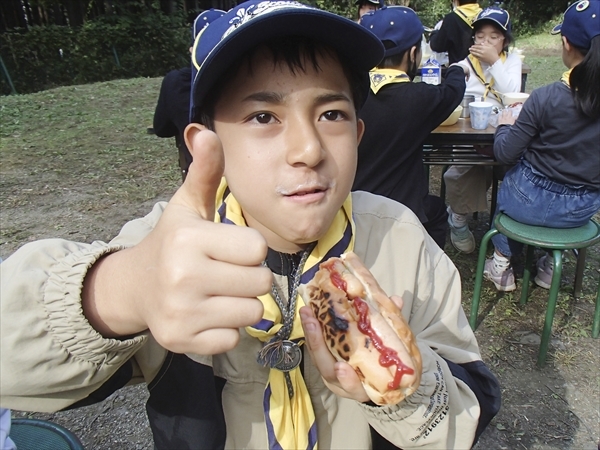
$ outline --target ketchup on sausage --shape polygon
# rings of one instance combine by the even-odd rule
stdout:
[[[384,367],[396,366],[396,372],[393,380],[388,383],[388,388],[392,390],[398,388],[404,374],[413,374],[414,370],[403,363],[399,357],[396,351],[384,345],[381,339],[372,328],[368,317],[369,305],[359,297],[355,297],[352,301],[359,318],[358,323],[358,327],[359,331],[369,337],[374,346],[380,353],[379,363]],[[347,283],[338,272],[330,270],[331,281],[337,288],[346,292]]]

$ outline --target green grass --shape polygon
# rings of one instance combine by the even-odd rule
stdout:
[[[147,127],[151,126],[161,80],[141,78],[58,88],[32,94],[0,97],[0,209],[0,246],[3,258],[24,242],[44,237],[65,237],[87,241],[99,238],[108,239],[129,219],[148,211],[146,203],[167,198],[173,193],[180,181],[177,164],[177,153],[173,139],[163,139],[147,134]]]
[[[526,56],[525,61],[531,68],[531,72],[528,76],[526,87],[526,92],[531,92],[532,90],[559,80],[563,72],[567,70],[559,56]]]
[[[560,35],[553,35],[548,32],[543,33],[516,39],[516,47],[521,48],[526,52],[539,52],[543,50],[554,50],[560,53],[561,45],[561,40]]]
[[[111,188],[123,195],[135,195],[140,202],[148,197],[144,192],[150,179],[160,178],[173,181],[176,177],[176,151],[171,140],[159,139],[146,133],[146,129],[152,122],[160,79],[132,79],[85,85],[64,87],[27,95],[0,97],[0,110],[2,117],[0,150],[2,183],[4,187],[17,183],[20,174],[43,175],[46,179],[55,181],[64,187],[85,180],[92,189],[98,181],[112,180]]]
[[[558,80],[566,68],[562,62],[561,51],[561,41],[559,36],[553,35],[548,32],[517,39],[515,48],[521,51],[524,56],[524,62],[532,68],[527,80],[526,91],[530,92],[534,89]]]

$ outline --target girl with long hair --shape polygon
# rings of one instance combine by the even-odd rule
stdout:
[[[502,112],[495,136],[494,150],[495,158],[506,164],[516,164],[505,176],[498,195],[498,210],[520,222],[532,225],[556,228],[570,228],[584,225],[600,208],[600,90],[598,84],[600,77],[600,0],[580,0],[569,7],[565,13],[563,23],[554,28],[553,33],[561,33],[563,62],[568,69],[562,76],[561,80],[533,91],[516,121],[509,112]],[[493,239],[495,250],[493,257],[486,261],[484,275],[502,292],[516,289],[510,257],[521,253],[523,245],[498,234]],[[553,258],[546,254],[537,261],[536,284],[549,290],[553,271]]]

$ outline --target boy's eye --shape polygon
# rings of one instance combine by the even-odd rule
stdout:
[[[323,120],[330,121],[338,121],[343,120],[347,117],[346,116],[342,111],[336,110],[331,110],[333,111],[328,111],[322,114],[322,116]]]
[[[260,113],[255,115],[252,119],[257,122],[261,124],[267,124],[272,123],[274,119],[272,114],[266,113]]]

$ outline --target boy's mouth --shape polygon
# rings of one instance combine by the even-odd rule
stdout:
[[[325,185],[315,185],[311,184],[311,185],[298,186],[292,189],[280,189],[279,193],[285,197],[290,199],[299,200],[305,202],[310,202],[317,201],[321,200],[329,189],[329,187]]]
[[[289,195],[292,196],[303,196],[307,195],[320,193],[325,191],[325,189],[321,189],[318,188],[314,189],[313,189],[298,191],[291,194]]]
[[[309,204],[317,204],[321,202],[326,196],[327,189],[310,189],[304,190],[296,191],[285,197],[295,203],[308,205]]]

